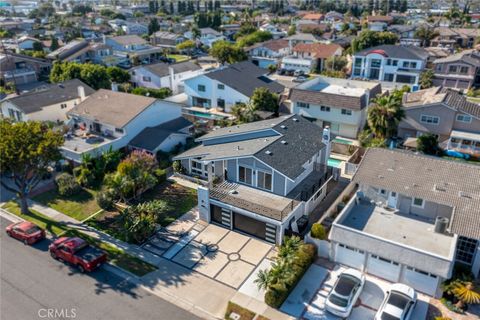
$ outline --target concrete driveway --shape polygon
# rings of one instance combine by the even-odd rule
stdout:
[[[366,274],[366,283],[357,303],[348,319],[351,320],[373,320],[377,311],[378,310],[391,283]],[[328,274],[325,281],[317,292],[315,296],[310,302],[306,308],[301,318],[311,320],[336,320],[340,318],[328,313],[325,309],[325,302],[327,296],[338,277],[341,272],[348,268],[338,265],[332,270],[327,270]],[[418,301],[411,319],[426,319],[427,310],[428,310],[429,297],[422,294],[418,294]],[[315,282],[315,279],[310,280]]]
[[[145,244],[143,248],[183,266],[237,290],[243,284],[272,249],[273,245],[267,243],[243,234],[212,224],[206,224],[194,218],[188,220],[183,217],[166,228],[161,230]]]

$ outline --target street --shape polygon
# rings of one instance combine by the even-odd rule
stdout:
[[[51,258],[47,251],[50,240],[44,240],[31,247],[7,236],[4,230],[10,222],[2,217],[0,235],[0,271],[1,275],[0,296],[0,319],[6,320],[59,319],[100,319],[105,320],[116,319],[200,319],[192,314],[168,302],[148,293],[123,279],[101,268],[90,274],[81,274],[76,270],[62,263]]]

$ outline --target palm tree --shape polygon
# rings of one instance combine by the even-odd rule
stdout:
[[[301,239],[297,236],[294,236],[290,237],[286,237],[283,244],[279,249],[278,257],[287,260],[293,256],[294,256],[302,244],[302,243]]]
[[[480,304],[480,295],[479,288],[475,286],[475,284],[471,281],[466,282],[458,282],[455,287],[452,291],[453,293],[459,300],[455,306],[461,309],[467,304]]]
[[[395,135],[397,130],[397,127],[400,122],[405,116],[405,112],[401,108],[401,101],[397,95],[393,94],[379,97],[374,100],[374,104],[368,111],[367,121],[370,128],[377,138],[387,139]]]
[[[415,33],[415,37],[420,39],[422,41],[422,45],[423,47],[427,47],[432,39],[438,36],[438,32],[433,29],[426,26],[422,26],[416,30]]]
[[[259,270],[258,274],[257,272],[257,277],[254,281],[255,285],[256,283],[259,290],[264,289],[262,290],[267,290],[272,283],[272,277],[269,270],[267,269],[262,269],[264,270]]]

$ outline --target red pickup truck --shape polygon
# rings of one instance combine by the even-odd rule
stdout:
[[[61,237],[53,242],[49,247],[50,255],[54,258],[68,263],[78,268],[80,272],[92,271],[107,261],[107,254],[95,247],[90,246],[85,240],[75,237]]]

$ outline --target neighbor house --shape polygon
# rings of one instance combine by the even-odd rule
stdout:
[[[63,46],[48,54],[46,59],[61,61],[82,63],[86,63],[90,62],[95,64],[99,64],[107,66],[114,66],[120,63],[124,63],[129,60],[124,56],[114,55],[112,47],[103,42],[91,42],[84,40],[74,40]]]
[[[437,135],[441,146],[445,149],[458,151],[476,157],[480,157],[480,105],[468,101],[466,97],[453,90],[440,87],[434,87],[432,88],[404,94],[402,105],[405,112],[405,118],[398,124],[398,135],[403,138],[414,137],[418,137],[423,134],[430,133]]]
[[[123,148],[147,127],[154,127],[177,118],[181,116],[181,106],[175,103],[169,102],[148,97],[113,91],[100,89],[72,109],[66,114],[71,118],[70,131],[66,134],[64,144],[60,149],[65,158],[79,163],[83,155],[88,154],[94,157],[111,148],[115,150]]]
[[[277,40],[271,40],[264,42],[255,44],[249,47],[245,48],[245,50],[248,54],[252,62],[262,68],[266,68],[270,65],[277,65],[279,60],[290,53],[288,40],[279,39]]]
[[[267,77],[267,70],[261,68],[248,61],[243,61],[202,74],[184,81],[184,88],[188,98],[188,105],[194,108],[185,109],[186,116],[195,116],[201,118],[212,119],[213,115],[209,112],[216,109],[223,112],[230,113],[232,107],[237,103],[248,103],[256,88],[267,88],[270,92],[278,94],[283,93],[284,86]]]
[[[281,63],[281,68],[287,70],[297,70],[309,73],[312,71],[317,71],[321,72],[324,68],[325,60],[329,58],[342,55],[343,49],[340,45],[336,44],[310,43],[299,43],[292,48],[293,55],[282,58]]]
[[[200,34],[199,38],[197,40],[202,44],[210,48],[212,47],[213,43],[218,42],[216,41],[226,40],[225,36],[224,36],[219,32],[211,28],[200,28],[199,30]],[[193,40],[195,40],[195,38],[194,34],[190,31],[189,31],[184,34],[186,38]]]
[[[129,70],[131,77],[130,81],[136,86],[157,89],[164,87],[170,88],[174,94],[181,92],[183,92],[183,82],[186,80],[201,74],[205,71],[200,66],[190,61],[183,62],[172,64],[160,63],[135,67]]]
[[[109,45],[113,50],[115,54],[123,56],[129,59],[133,64],[140,63],[151,63],[156,61],[162,54],[162,48],[150,45],[147,41],[140,37],[136,35],[126,35],[124,36],[107,37],[105,40],[105,44]]]
[[[350,188],[357,190],[355,194],[337,216],[332,225],[329,235],[331,260],[354,268],[392,282],[404,283],[423,293],[437,297],[441,297],[441,283],[452,276],[454,263],[465,265],[478,277],[480,266],[480,250],[479,246],[480,232],[480,172],[479,166],[422,155],[406,151],[375,148],[369,148],[365,154],[352,180]]]
[[[434,69],[434,73],[433,85],[440,86],[462,90],[467,90],[473,87],[478,87],[480,84],[480,51],[471,49],[473,50],[467,50],[433,61]]]
[[[31,57],[26,55],[18,54],[9,52],[8,54],[0,53],[0,79],[6,83],[10,82],[14,82],[18,89],[20,85],[27,84],[38,81],[42,77],[48,76],[51,68],[51,61],[44,59]]]
[[[169,32],[161,31],[157,31],[159,32],[156,32],[150,36],[150,41],[152,45],[164,48],[171,49],[175,49],[177,45],[185,41],[186,39],[184,36]]]
[[[58,124],[68,121],[67,112],[86,99],[87,97],[95,92],[92,88],[77,79],[72,79],[62,83],[45,85],[33,91],[9,98],[5,99],[0,102],[2,116],[17,121],[47,121],[54,122]]]
[[[457,47],[466,48],[472,48],[475,43],[475,39],[480,36],[480,31],[475,28],[457,28],[443,27],[439,27],[434,30],[439,34],[435,38],[431,40],[431,46],[449,48],[453,49]]]
[[[332,168],[327,168],[329,134],[319,127],[300,117],[290,115],[277,118],[217,129],[197,139],[201,144],[172,158],[181,162],[183,174],[197,177],[205,185],[198,188],[198,200],[199,216],[201,220],[245,233],[272,243],[281,244],[286,231],[298,232],[299,219],[305,220],[326,195],[326,185],[332,177]]]
[[[301,115],[319,126],[324,128],[329,127],[333,135],[356,139],[358,134],[364,127],[366,120],[366,115],[367,109],[370,103],[377,95],[381,93],[381,85],[377,83],[324,77],[318,77],[314,79],[301,84],[295,87],[290,90],[289,98],[292,108],[291,112],[297,114]]]
[[[360,51],[354,54],[352,58],[353,62],[351,79],[363,79],[374,80],[382,82],[382,87],[401,87],[405,85],[418,87],[421,72],[425,69],[427,61],[429,56],[428,52],[421,48],[413,46],[385,45],[381,45]]]

